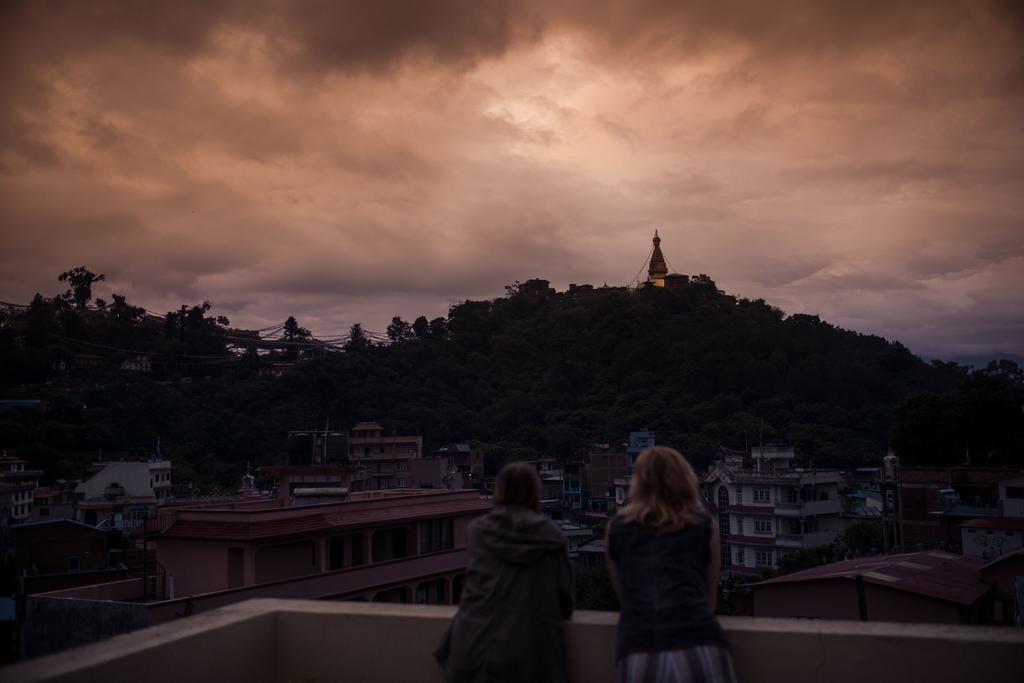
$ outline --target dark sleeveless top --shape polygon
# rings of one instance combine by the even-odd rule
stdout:
[[[616,564],[622,591],[621,612],[617,634],[617,659],[634,652],[677,649],[700,644],[728,645],[721,628],[710,609],[707,594],[707,568],[710,550],[711,520],[706,515],[702,522],[676,532],[659,536],[652,528],[637,522],[623,523],[616,517],[611,521],[608,552]]]

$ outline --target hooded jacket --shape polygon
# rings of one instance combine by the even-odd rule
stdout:
[[[444,670],[448,683],[529,681],[561,683],[567,680],[564,642],[561,621],[570,617],[573,609],[573,584],[564,535],[546,516],[523,507],[498,506],[469,525],[469,561],[458,611],[435,655]]]

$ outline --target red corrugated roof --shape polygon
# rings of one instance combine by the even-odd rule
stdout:
[[[996,558],[985,565],[986,569],[1012,558],[1020,557],[1024,557],[1024,548],[1020,548],[1006,553]]]
[[[885,586],[891,589],[920,594],[946,601],[965,605],[974,603],[989,590],[990,585],[980,577],[980,569],[984,566],[984,562],[954,554],[934,551],[854,559],[821,566],[759,582],[755,586],[829,579],[854,579],[861,575],[865,582]]]
[[[977,518],[969,520],[961,524],[962,527],[980,528],[1004,530],[1017,530],[1024,531],[1024,518],[1012,518],[1002,517],[1000,518]]]

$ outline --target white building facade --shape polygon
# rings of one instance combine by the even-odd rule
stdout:
[[[723,455],[711,468],[702,483],[704,497],[718,509],[723,572],[755,575],[775,568],[787,553],[832,543],[846,527],[839,492],[842,485],[842,473],[837,470],[793,468],[794,450],[788,447],[757,447],[749,455],[732,452]]]

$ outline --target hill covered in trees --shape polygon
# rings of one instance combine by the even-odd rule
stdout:
[[[293,318],[282,324],[277,345],[261,344],[258,332],[231,329],[228,319],[209,317],[209,304],[192,305],[157,316],[115,295],[111,303],[91,299],[96,275],[83,268],[63,274],[69,291],[50,298],[38,295],[28,308],[7,308],[0,318],[0,399],[44,399],[45,407],[0,407],[0,446],[59,477],[80,476],[85,465],[100,454],[152,448],[159,435],[164,456],[175,458],[176,480],[232,488],[245,465],[282,462],[286,430],[379,419],[390,432],[422,434],[428,450],[451,441],[474,440],[484,445],[490,464],[542,455],[571,458],[588,443],[621,441],[629,430],[654,429],[660,442],[678,447],[702,468],[721,446],[741,448],[761,442],[787,442],[815,466],[874,466],[890,446],[909,464],[958,464],[968,457],[976,464],[1024,466],[1024,372],[1006,360],[975,371],[949,362],[924,363],[899,343],[835,327],[811,315],[788,315],[760,300],[737,299],[718,291],[710,280],[671,290],[603,288],[562,293],[512,285],[504,298],[453,305],[447,318],[394,320],[380,341],[357,326],[344,340],[317,340]],[[147,373],[130,363],[145,357]]]

